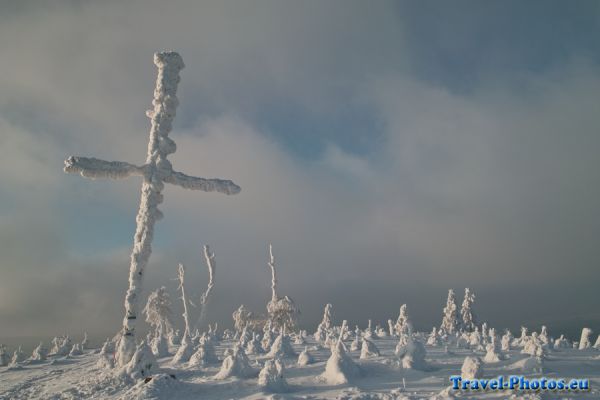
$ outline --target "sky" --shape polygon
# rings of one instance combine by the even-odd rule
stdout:
[[[179,261],[187,265],[188,292],[196,299],[208,283],[201,246],[208,243],[217,255],[217,277],[207,319],[231,326],[231,313],[242,303],[257,313],[264,313],[269,294],[268,243],[274,246],[281,295],[290,295],[301,309],[301,325],[313,331],[326,303],[333,303],[333,319],[363,325],[395,318],[404,302],[417,328],[429,330],[439,324],[448,289],[453,287],[460,303],[465,286],[476,292],[475,311],[479,319],[499,328],[546,323],[553,329],[587,325],[600,330],[598,241],[600,192],[600,4],[596,1],[270,1],[65,1],[0,1],[0,232],[0,337],[93,333],[109,336],[120,328],[141,181],[136,176],[121,181],[91,180],[62,172],[64,158],[77,155],[143,164],[150,126],[144,110],[151,108],[156,69],[152,62],[154,51],[177,50],[185,61],[178,93],[180,102],[171,137],[179,147],[170,159],[175,169],[196,176],[232,179],[243,188],[238,196],[188,191],[167,185],[146,276],[145,292],[166,285],[180,313],[175,278]]]

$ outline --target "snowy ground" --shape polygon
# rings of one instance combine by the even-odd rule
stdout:
[[[366,360],[359,360],[359,351],[350,352],[353,359],[361,368],[363,374],[350,384],[334,386],[319,381],[317,377],[325,370],[325,363],[330,355],[329,348],[314,348],[316,343],[310,337],[307,343],[310,352],[315,358],[315,363],[302,367],[296,365],[296,358],[285,359],[285,375],[291,387],[289,394],[265,394],[257,384],[257,378],[217,380],[213,378],[220,368],[219,364],[204,368],[171,368],[169,358],[160,359],[161,371],[148,383],[141,382],[126,384],[95,365],[99,357],[97,351],[87,351],[84,355],[45,361],[34,364],[23,363],[17,370],[0,366],[0,399],[145,399],[264,399],[427,399],[438,394],[449,385],[449,376],[459,374],[465,356],[476,354],[483,358],[484,353],[450,347],[448,354],[443,347],[426,346],[427,352],[426,358],[431,370],[427,372],[402,369],[394,352],[398,339],[389,337],[374,340],[381,352],[381,356]],[[543,373],[523,373],[520,362],[529,357],[516,350],[507,353],[509,359],[493,364],[484,364],[484,377],[494,377],[500,375],[522,374],[533,377],[541,377],[590,378],[591,392],[564,395],[546,394],[526,397],[508,392],[479,394],[450,393],[456,398],[483,398],[487,399],[526,398],[552,399],[557,398],[600,398],[600,350],[557,349],[549,352],[544,361]],[[258,371],[268,357],[249,355],[250,359]],[[221,359],[224,350],[233,346],[232,341],[222,341],[216,348]],[[304,345],[293,345],[298,354],[304,349]]]

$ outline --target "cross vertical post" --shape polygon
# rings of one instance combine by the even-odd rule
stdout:
[[[157,206],[163,202],[162,190],[165,182],[189,189],[210,192],[214,191],[229,195],[240,193],[240,187],[228,180],[200,178],[186,175],[173,170],[167,156],[176,151],[176,143],[168,137],[178,104],[176,94],[177,86],[180,80],[179,73],[184,66],[181,56],[175,52],[162,52],[154,54],[154,63],[159,68],[154,92],[153,109],[145,113],[151,120],[151,127],[146,162],[142,167],[124,162],[114,161],[105,161],[94,158],[78,157],[69,157],[65,162],[65,173],[78,173],[85,177],[121,179],[132,175],[142,176],[143,180],[139,208],[136,219],[136,228],[130,262],[129,285],[125,298],[125,315],[123,320],[122,335],[115,356],[118,365],[123,366],[130,361],[136,348],[135,331],[144,272],[150,256],[155,222],[163,217]]]

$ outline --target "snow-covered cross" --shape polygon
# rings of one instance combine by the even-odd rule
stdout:
[[[119,179],[134,175],[143,177],[140,205],[136,219],[137,223],[130,263],[129,286],[126,294],[122,336],[116,356],[119,365],[124,365],[131,359],[136,347],[134,335],[143,275],[150,255],[155,221],[163,216],[157,206],[163,201],[162,191],[165,182],[189,189],[210,192],[214,191],[230,195],[240,193],[240,187],[228,180],[208,179],[189,176],[173,170],[167,156],[176,151],[175,142],[168,137],[178,102],[176,95],[177,86],[180,80],[179,73],[184,66],[181,56],[175,52],[163,52],[154,54],[154,62],[158,68],[158,72],[153,102],[154,109],[146,112],[151,121],[151,126],[146,163],[140,166],[118,161],[105,161],[94,158],[76,157],[71,156],[65,162],[64,172],[77,173],[89,178],[106,178]]]

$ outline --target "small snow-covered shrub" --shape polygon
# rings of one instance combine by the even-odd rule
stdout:
[[[461,375],[462,379],[475,379],[483,377],[483,369],[481,360],[477,357],[473,356],[467,356],[465,359],[461,368]]]
[[[266,355],[269,357],[295,357],[296,355],[291,344],[288,336],[284,334],[283,329],[279,335],[274,341],[268,354]]]
[[[555,348],[560,348],[564,349],[566,348],[570,348],[573,346],[569,343],[568,339],[565,338],[563,334],[561,334],[561,336],[557,339],[555,340],[554,345]]]
[[[164,286],[163,286],[150,293],[143,311],[146,321],[152,328],[150,332],[153,337],[166,334],[165,332],[170,335],[173,331],[172,314],[171,308],[172,304],[169,295]],[[176,345],[179,343],[174,343],[172,344]]]
[[[506,330],[505,334],[502,336],[501,341],[501,347],[502,351],[510,351],[511,349],[511,344],[513,340],[513,338],[512,333],[508,330]]]
[[[154,355],[158,358],[166,357],[170,355],[169,350],[168,340],[163,333],[162,328],[159,329],[155,337],[151,339],[150,346],[152,351]]]
[[[194,349],[192,344],[190,340],[184,338],[184,339],[178,349],[172,360],[173,365],[174,364],[187,363],[190,359],[190,358],[194,353]]]
[[[504,358],[500,351],[495,339],[496,338],[493,338],[491,343],[486,344],[486,354],[484,357],[483,361],[486,363],[495,363],[500,361]]]
[[[156,358],[147,344],[143,340],[136,348],[134,355],[131,359],[123,368],[121,372],[126,375],[134,379],[139,379],[151,376],[157,366]]]
[[[250,366],[250,362],[243,350],[236,345],[234,348],[227,351],[220,370],[215,376],[214,378],[219,380],[228,378],[233,376],[240,378],[248,378],[256,376],[256,370]]]
[[[360,359],[365,359],[379,356],[380,354],[379,350],[373,342],[365,338],[363,338],[362,343],[360,357]]]
[[[42,361],[46,360],[47,354],[47,349],[44,347],[42,342],[40,342],[40,344],[33,350],[32,355],[29,360],[36,361]]]
[[[23,351],[21,346],[19,346],[14,352],[12,357],[11,359],[10,366],[16,366],[24,361],[25,361],[26,357],[24,352]]]
[[[314,359],[312,355],[308,352],[308,348],[306,346],[305,349],[299,354],[297,364],[301,366],[305,366],[313,363]]]
[[[69,336],[61,336],[55,337],[52,341],[52,348],[50,352],[50,355],[60,356],[64,356],[68,355],[72,347],[72,342]]]
[[[69,353],[69,356],[78,356],[83,354],[82,347],[81,349],[81,344],[77,343],[75,343],[71,349]]]
[[[427,364],[425,360],[426,352],[425,348],[421,342],[410,337],[409,336],[407,343],[403,346],[397,347],[396,351],[396,355],[401,359],[402,363],[402,367],[406,369],[412,369],[426,371],[428,368]]]
[[[290,390],[284,375],[284,367],[282,362],[278,358],[273,360],[267,360],[264,366],[259,373],[258,384],[265,391],[277,393],[284,393]]]
[[[427,343],[427,345],[433,346],[437,346],[441,344],[441,339],[438,334],[437,331],[436,327],[433,327],[432,331],[431,332],[428,336]]]
[[[346,384],[362,374],[359,368],[347,353],[344,345],[342,341],[338,340],[337,344],[332,348],[332,352],[326,364],[326,367],[324,373],[320,375],[320,378],[329,384],[333,385]]]
[[[203,335],[200,340],[199,346],[194,354],[190,358],[188,365],[191,366],[205,366],[217,363],[219,361],[214,348],[212,341],[209,337]]]
[[[251,355],[261,354],[264,353],[260,339],[258,334],[253,334],[252,340],[249,341],[246,346],[246,354]]]

